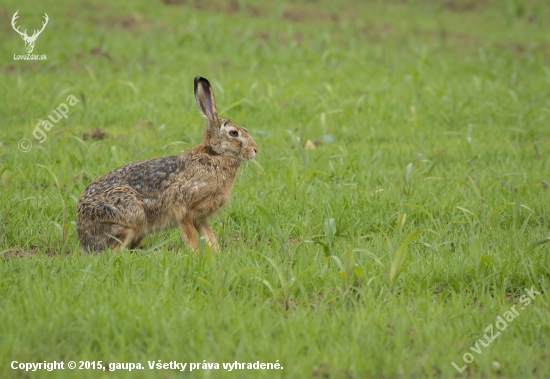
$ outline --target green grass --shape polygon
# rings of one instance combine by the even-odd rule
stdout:
[[[6,0],[0,9],[0,221],[0,378],[126,377],[131,378],[184,377],[209,378],[550,377],[548,361],[550,254],[550,9],[545,1],[347,2],[312,1],[264,3],[253,1],[188,1],[170,6],[161,2],[84,2],[79,8],[66,1],[19,2]],[[193,76],[202,75],[213,82],[220,114],[249,129],[259,146],[258,159],[242,167],[229,204],[211,219],[211,225],[225,246],[220,254],[190,252],[175,229],[147,237],[142,250],[94,256],[81,255],[74,225],[76,200],[93,179],[127,162],[179,153],[200,141],[204,123],[193,102]],[[141,362],[145,371],[13,371],[9,365],[13,362],[66,361]],[[280,362],[283,371],[149,370],[147,361],[169,362]],[[469,349],[489,325],[519,302],[526,286],[541,292],[480,355]],[[44,11],[51,20],[36,42],[34,54],[47,54],[47,61],[13,61],[13,55],[25,53],[23,40],[10,27],[11,16],[19,9],[21,30],[39,27]],[[32,135],[34,128],[72,94],[80,101],[39,140]],[[467,351],[476,358],[460,375],[451,362],[463,367]],[[26,154],[17,148],[22,137],[34,143]]]

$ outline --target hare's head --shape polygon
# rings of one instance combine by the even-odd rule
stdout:
[[[254,158],[258,149],[257,145],[246,129],[234,124],[228,119],[219,119],[217,113],[213,89],[208,81],[204,78],[197,76],[194,80],[194,89],[197,105],[200,112],[207,122],[206,129],[203,142],[205,143],[216,153],[223,156],[227,156],[241,160],[249,160]]]

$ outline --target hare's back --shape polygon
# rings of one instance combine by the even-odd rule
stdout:
[[[88,186],[84,192],[84,196],[92,196],[111,191],[118,188],[130,188],[138,194],[145,196],[153,196],[162,191],[171,184],[170,178],[184,169],[180,166],[185,162],[181,161],[178,156],[166,156],[147,160],[129,163],[114,170],[102,176]]]

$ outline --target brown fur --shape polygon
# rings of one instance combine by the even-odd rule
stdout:
[[[195,230],[208,240],[214,250],[218,249],[216,238],[207,222],[208,218],[229,200],[231,189],[241,161],[253,159],[257,152],[257,145],[246,129],[236,125],[227,119],[218,119],[213,91],[207,79],[195,77],[195,94],[197,105],[207,124],[202,142],[178,156],[168,156],[131,163],[118,168],[99,178],[85,189],[77,204],[77,228],[82,247],[89,252],[99,252],[109,248],[116,250],[120,248],[137,248],[144,237],[154,232],[179,226],[185,243],[189,245],[196,251],[199,245]]]

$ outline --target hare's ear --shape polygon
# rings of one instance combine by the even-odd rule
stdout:
[[[212,88],[210,84],[207,79],[198,76],[194,78],[194,91],[197,105],[200,112],[204,118],[206,118],[209,123],[218,120],[218,116],[215,103],[214,93]]]

